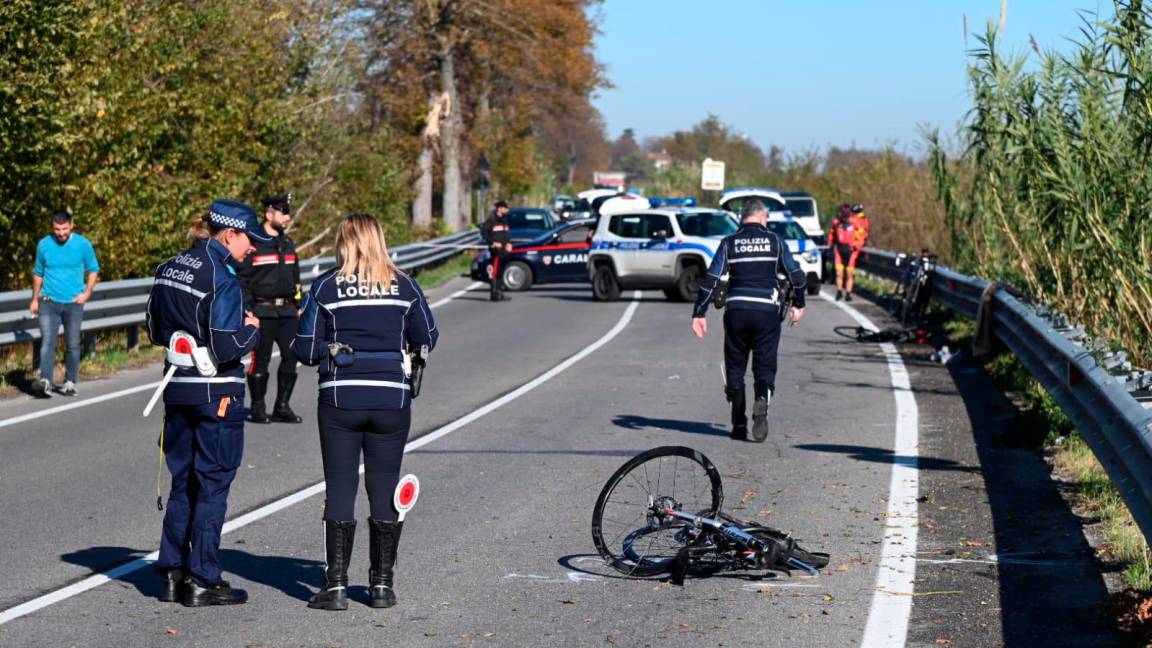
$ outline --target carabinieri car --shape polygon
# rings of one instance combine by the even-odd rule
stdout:
[[[575,282],[583,283],[589,280],[587,267],[590,233],[596,221],[592,219],[582,219],[568,222],[545,233],[528,242],[515,242],[503,271],[504,284],[507,289],[513,291],[527,290],[532,284],[562,283]],[[487,251],[483,251],[474,258],[471,268],[472,280],[490,282],[490,256]]]

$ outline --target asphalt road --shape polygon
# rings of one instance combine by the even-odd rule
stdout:
[[[196,610],[155,601],[160,583],[144,568],[0,625],[0,646],[223,645],[265,646],[458,645],[730,645],[827,646],[860,645],[876,587],[893,465],[909,459],[891,455],[896,412],[887,362],[879,348],[834,336],[832,327],[856,325],[843,310],[814,298],[803,324],[787,330],[781,345],[779,386],[770,415],[772,431],[765,445],[729,441],[721,374],[721,326],[714,315],[708,339],[698,342],[688,329],[688,305],[668,303],[658,291],[608,304],[593,303],[583,286],[538,289],[492,305],[482,291],[465,292],[434,311],[442,333],[413,414],[412,440],[437,430],[435,439],[409,453],[403,468],[421,477],[422,494],[404,529],[396,578],[400,606],[383,612],[355,602],[345,614],[308,610],[304,602],[322,580],[322,495],[307,497],[224,535],[222,549],[228,579],[251,594],[249,605]],[[162,517],[155,507],[158,417],[140,418],[150,389],[0,428],[0,612],[155,551]],[[626,579],[603,567],[588,531],[593,503],[606,478],[629,457],[657,445],[688,445],[707,454],[723,474],[726,511],[791,531],[812,549],[830,552],[834,560],[820,577],[743,574],[691,580],[682,589],[655,579]],[[230,498],[230,520],[322,481],[312,371],[304,367],[294,404],[304,425],[248,426],[244,461]],[[154,381],[157,367],[83,385],[83,400]],[[351,573],[353,598],[365,596],[367,535],[361,527]],[[71,401],[38,402],[20,398],[0,403],[0,427],[4,420]],[[934,645],[932,623],[913,608],[910,645]],[[939,394],[940,411],[954,418],[962,396]],[[469,285],[458,279],[428,295],[433,303]],[[453,423],[478,411],[487,412],[461,426]],[[367,516],[363,495],[357,510]]]

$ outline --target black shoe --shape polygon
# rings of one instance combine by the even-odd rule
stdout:
[[[290,407],[289,403],[297,378],[297,374],[278,374],[277,379],[277,395],[272,416],[272,420],[276,422],[298,424],[302,422],[302,418],[294,413]]]
[[[851,302],[853,299],[852,294],[853,293],[850,292],[846,293],[844,299],[847,302]]]
[[[752,429],[753,439],[758,443],[763,442],[767,437],[769,432],[767,420],[767,413],[769,404],[769,400],[764,397],[757,397],[753,407],[753,425]]]
[[[390,522],[369,518],[370,530],[370,569],[369,578],[370,608],[388,608],[396,605],[397,601],[393,586],[393,579],[399,539],[403,524],[402,522]]]
[[[839,301],[843,299],[843,291],[838,289],[835,296],[835,301]]]
[[[163,580],[163,584],[161,592],[158,598],[162,602],[176,602],[180,600],[181,586],[184,576],[183,570],[179,568],[160,570],[160,575]]]
[[[733,426],[730,436],[730,439],[740,441],[747,441],[748,435],[748,430],[746,425],[741,425],[739,426]]]
[[[501,293],[499,297],[499,301],[511,301],[511,297],[505,294]]]
[[[213,585],[207,586],[201,585],[189,577],[184,579],[181,603],[187,607],[198,607],[220,605],[235,605],[247,603],[248,598],[246,591],[232,588],[228,582],[223,580]]]
[[[254,423],[266,424],[271,422],[266,410],[265,400],[264,401],[268,383],[269,373],[250,373],[247,378],[251,401],[249,416],[248,421]]]
[[[348,604],[347,588],[348,582],[347,571],[354,540],[356,521],[341,521],[325,520],[325,536],[326,568],[324,589],[311,597],[308,603],[308,608],[335,611],[347,610]]]

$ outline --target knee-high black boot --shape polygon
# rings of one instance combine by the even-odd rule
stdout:
[[[269,423],[270,421],[266,410],[265,399],[269,376],[267,372],[251,373],[247,376],[250,395],[250,411],[248,421],[255,423]]]
[[[297,374],[293,373],[277,373],[277,395],[272,416],[273,421],[298,424],[302,422],[302,418],[295,413],[290,407],[289,403],[297,378]]]
[[[735,440],[747,440],[747,432],[746,399],[744,386],[738,387],[726,387],[725,392],[727,399],[731,404],[731,414],[732,430],[729,438]]]
[[[387,608],[396,605],[397,600],[393,588],[394,567],[396,562],[398,544],[403,524],[402,522],[390,522],[369,517],[370,531],[370,569],[369,580],[370,606],[374,608]]]
[[[325,520],[325,545],[327,562],[324,588],[309,600],[308,607],[313,609],[334,610],[346,610],[348,606],[347,588],[348,584],[347,571],[355,534],[356,520],[340,521]]]

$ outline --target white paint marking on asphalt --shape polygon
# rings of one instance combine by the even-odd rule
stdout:
[[[155,381],[146,384],[128,388],[89,398],[75,401],[67,404],[36,411],[6,419],[0,420],[0,429],[25,422],[113,400],[154,389],[162,381]],[[465,288],[457,291],[442,299],[430,304],[430,308],[434,309],[446,304],[466,293],[484,285],[480,282],[474,282]],[[279,349],[273,352],[273,357],[279,356]]]
[[[745,584],[740,588],[744,591],[756,593],[760,593],[766,588],[817,588],[822,586],[814,583],[807,583],[766,581],[759,583],[749,583]]]
[[[918,408],[911,388],[909,374],[895,346],[890,343],[881,343],[880,347],[886,359],[896,406],[896,419],[893,455],[904,460],[893,461],[881,554],[875,590],[861,644],[862,648],[878,648],[905,645],[913,600],[918,530],[918,439],[919,423]],[[834,300],[822,291],[820,297],[840,308],[862,326],[875,330],[880,330],[871,320],[852,307]]]
[[[405,448],[405,454],[439,439],[541,385],[612,340],[628,325],[639,305],[642,292],[635,291],[631,302],[615,326],[594,343],[517,389],[459,419],[407,444]],[[152,552],[146,556],[87,578],[24,603],[0,612],[0,625],[34,612],[87,591],[153,564],[158,558],[158,552]],[[225,523],[222,534],[236,530],[323,492],[326,484],[321,482],[266,505]],[[136,390],[147,389],[148,384]],[[464,294],[465,290],[453,295]],[[365,470],[361,464],[360,473]]]

